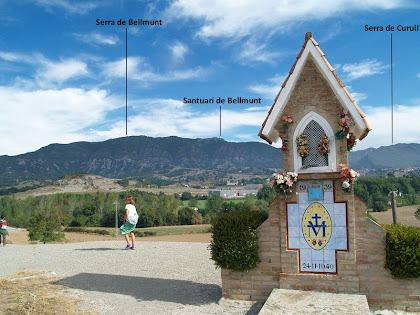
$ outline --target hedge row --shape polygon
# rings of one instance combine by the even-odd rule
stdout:
[[[249,270],[257,266],[260,261],[258,254],[258,242],[257,227],[268,218],[268,213],[260,211],[249,211],[243,212],[237,211],[219,215],[213,220],[211,230],[213,234],[213,239],[210,245],[211,257],[214,260],[217,267],[231,269],[237,271],[242,271]]]
[[[108,231],[103,229],[87,229],[83,227],[66,227],[64,230],[64,232],[73,232],[78,233],[95,234],[106,235],[110,235],[112,234]]]
[[[386,263],[385,267],[389,269],[394,277],[403,279],[404,278],[415,278],[420,277],[420,228],[400,225],[383,225],[387,232],[386,235]]]

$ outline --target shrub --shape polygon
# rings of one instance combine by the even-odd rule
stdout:
[[[37,213],[30,218],[28,230],[29,241],[34,241],[38,240],[44,243],[49,242],[59,242],[64,240],[64,233],[60,232],[61,228],[61,220],[52,214]]]
[[[120,179],[122,180],[117,180],[116,183],[124,187],[130,186],[129,185],[129,180],[127,179]]]
[[[68,227],[64,229],[64,232],[73,232],[80,233],[95,234],[106,235],[110,235],[112,234],[108,231],[103,229],[87,229],[83,227]]]
[[[420,220],[420,206],[416,211],[415,213],[415,217]]]
[[[211,257],[214,260],[217,267],[231,269],[237,271],[242,271],[249,270],[257,266],[260,261],[258,254],[258,242],[257,227],[268,218],[268,213],[260,211],[250,211],[248,212],[238,211],[223,214],[215,218],[212,224],[211,231],[213,234],[213,239],[210,245]]]
[[[135,230],[134,233],[135,236],[140,237],[155,236],[157,233],[153,231],[145,231],[143,232]]]
[[[385,267],[389,269],[394,277],[399,278],[415,278],[420,277],[420,228],[400,225],[388,225],[384,226],[387,231],[386,236],[386,263]]]

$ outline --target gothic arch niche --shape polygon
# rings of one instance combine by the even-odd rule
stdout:
[[[299,173],[308,172],[308,173],[315,172],[332,172],[336,171],[336,150],[334,133],[328,122],[321,116],[314,112],[310,112],[302,118],[295,130],[293,137],[294,167],[294,171]],[[303,133],[306,135],[309,143],[309,155],[303,158],[298,153],[295,139]],[[317,149],[320,140],[323,135],[328,136],[330,153],[326,155],[321,154]]]

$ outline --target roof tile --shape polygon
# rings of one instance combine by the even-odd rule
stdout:
[[[312,37],[310,39],[313,43],[315,46],[319,46],[318,42]]]
[[[326,58],[322,50],[320,49],[318,44],[312,36],[310,39],[304,42],[303,46],[298,55],[295,62],[290,70],[288,75],[281,86],[281,88],[276,97],[273,104],[268,112],[268,114],[263,123],[259,135],[263,139],[272,145],[272,141],[265,136],[262,132],[275,105],[283,89],[287,84],[291,75],[294,71],[294,70],[306,47],[308,41],[311,40],[318,52],[329,69],[337,81],[357,110],[361,117],[366,127],[362,134],[358,139],[361,140],[366,137],[366,136],[372,128],[366,120],[365,117],[366,117],[362,110],[359,108],[354,99],[346,88],[344,84],[340,79],[331,65]]]
[[[330,70],[332,73],[334,70],[334,69],[328,61],[325,56],[322,56],[323,59],[327,66]]]
[[[338,76],[335,71],[332,71],[332,73],[336,79],[340,86],[340,87],[344,88],[345,86],[343,82],[342,82]]]
[[[315,47],[322,57],[326,56],[325,55],[321,49],[320,50],[319,46],[315,46]]]

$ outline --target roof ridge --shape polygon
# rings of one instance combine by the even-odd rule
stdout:
[[[326,65],[328,69],[329,69],[339,85],[343,90],[352,104],[353,104],[363,121],[366,127],[363,133],[359,138],[360,141],[367,135],[372,128],[366,120],[365,118],[366,116],[360,108],[356,103],[355,100],[347,89],[344,84],[338,76],[335,70],[328,61],[324,53],[319,46],[318,42],[313,38],[312,32],[307,32],[305,36],[305,41],[296,59],[282,85],[274,100],[273,104],[269,110],[267,116],[262,125],[262,127],[259,133],[259,136],[271,144],[272,142],[262,133],[264,128],[271,113],[274,108],[281,93],[286,86],[290,78],[294,71],[299,60],[303,54],[306,48],[309,41],[311,41],[315,48]]]

